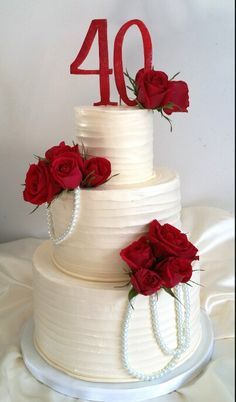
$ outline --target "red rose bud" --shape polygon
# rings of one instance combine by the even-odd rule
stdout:
[[[188,259],[191,261],[200,259],[197,255],[198,250],[188,239],[186,235],[172,225],[168,224],[161,225],[157,220],[153,220],[150,225],[148,237],[153,248],[155,256],[158,258],[164,258],[174,256]]]
[[[50,203],[56,194],[60,193],[62,190],[61,186],[53,180],[50,173],[49,166],[40,160],[37,165],[35,164],[31,164],[29,169],[26,175],[25,185],[25,189],[23,193],[23,197],[25,201],[29,202],[36,205],[40,205],[46,202]]]
[[[161,278],[163,282],[163,286],[168,288],[172,288],[180,283],[185,283],[189,281],[192,275],[192,267],[190,259],[171,257],[165,259],[156,265],[155,270],[160,278]]]
[[[57,183],[64,189],[73,189],[79,186],[82,180],[81,165],[81,157],[78,153],[68,151],[59,155],[54,157],[51,164],[50,169],[52,176]]]
[[[133,275],[131,275],[131,283],[137,293],[140,293],[146,296],[151,295],[159,290],[163,284],[161,279],[156,272],[149,270],[150,269],[141,268],[133,273]]]
[[[98,186],[102,184],[108,179],[111,174],[111,166],[110,161],[105,158],[99,157],[94,157],[84,161],[84,174],[83,187],[94,187]]]
[[[137,100],[144,108],[151,109],[155,109],[164,106],[164,100],[168,92],[169,86],[168,76],[162,71],[148,70],[140,69],[136,76],[135,80],[137,91]]]
[[[151,248],[147,241],[147,238],[143,236],[137,241],[135,241],[127,247],[121,250],[120,254],[121,258],[125,261],[131,270],[137,270],[141,268],[145,268],[147,269],[151,268],[155,261],[153,253]]]
[[[183,81],[169,81],[168,88],[168,90],[164,98],[163,102],[163,106],[168,105],[169,103],[170,106],[163,109],[166,114],[170,115],[174,112],[187,112],[187,108],[189,107],[189,101],[188,88],[187,84]]]

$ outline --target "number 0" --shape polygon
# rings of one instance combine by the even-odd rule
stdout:
[[[126,88],[124,76],[123,60],[122,53],[122,49],[124,37],[127,31],[132,25],[136,25],[139,29],[141,33],[143,42],[144,58],[144,69],[152,69],[152,44],[150,35],[148,30],[144,23],[139,20],[135,19],[129,21],[122,26],[118,32],[115,39],[114,46],[114,71],[116,86],[121,98],[126,105],[133,106],[137,104],[137,102],[128,98]]]

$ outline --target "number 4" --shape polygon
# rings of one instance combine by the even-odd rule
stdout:
[[[96,20],[92,20],[86,36],[83,43],[81,48],[76,58],[71,65],[70,70],[71,74],[98,74],[100,77],[100,88],[101,100],[93,105],[117,105],[117,103],[110,101],[110,95],[109,74],[112,74],[112,69],[109,69],[108,54],[107,26],[107,20],[103,19]],[[86,58],[89,52],[97,31],[98,31],[99,58],[99,70],[86,70],[78,68],[83,62]]]

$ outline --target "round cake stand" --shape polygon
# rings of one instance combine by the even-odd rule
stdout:
[[[85,381],[74,378],[52,367],[39,355],[34,346],[33,339],[33,320],[31,317],[23,327],[21,339],[21,347],[24,361],[26,366],[36,379],[62,394],[72,397],[79,398],[87,401],[106,402],[138,402],[167,394],[179,388],[184,384],[198,375],[210,359],[213,351],[214,338],[211,324],[209,319],[205,312],[201,310],[202,339],[199,346],[194,355],[162,379],[153,381],[124,383],[102,383]]]

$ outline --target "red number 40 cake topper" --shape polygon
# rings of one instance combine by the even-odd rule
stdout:
[[[99,75],[100,81],[100,91],[101,101],[94,103],[95,106],[102,105],[117,105],[117,102],[110,102],[110,86],[109,77],[113,72],[113,71],[109,66],[108,47],[107,28],[107,19],[94,19],[91,23],[81,48],[76,58],[70,66],[70,70],[71,74],[95,74]],[[136,25],[140,31],[142,36],[144,55],[144,69],[149,71],[152,67],[152,44],[150,35],[148,29],[142,21],[135,19],[127,22],[121,27],[116,36],[114,43],[114,74],[117,90],[123,102],[129,106],[133,106],[137,104],[136,100],[132,100],[127,96],[123,65],[122,48],[125,34],[131,26]],[[89,52],[95,37],[98,32],[99,58],[99,69],[93,70],[87,70],[79,68],[86,58]]]

